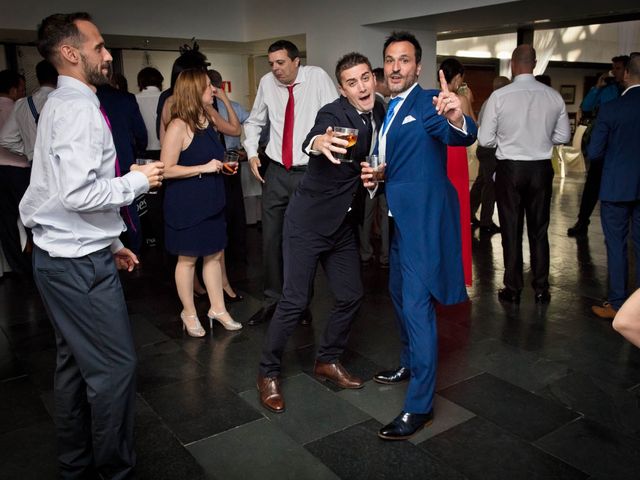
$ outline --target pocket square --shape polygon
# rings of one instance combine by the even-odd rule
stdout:
[[[413,116],[409,115],[405,117],[402,122],[402,125],[412,122],[416,120]]]

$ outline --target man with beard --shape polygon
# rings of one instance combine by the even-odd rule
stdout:
[[[50,94],[39,118],[30,185],[20,204],[20,214],[25,225],[32,229],[35,246],[33,252],[34,278],[55,331],[57,350],[57,362],[54,385],[56,425],[61,478],[93,478],[98,473],[102,478],[123,479],[132,477],[135,460],[133,433],[136,358],[130,323],[117,269],[132,271],[138,258],[117,239],[125,227],[118,209],[133,202],[137,196],[162,183],[163,166],[159,162],[143,166],[132,165],[130,173],[116,179],[116,154],[108,120],[101,112],[94,86],[105,83],[112,59],[97,28],[87,13],[53,14],[44,19],[38,30],[38,50],[59,71],[58,88]]]
[[[311,291],[318,263],[322,264],[336,302],[330,314],[316,357],[314,375],[324,381],[329,381],[342,388],[357,389],[363,386],[362,380],[350,374],[341,364],[339,359],[346,345],[351,324],[360,306],[362,295],[359,258],[350,211],[359,183],[359,164],[372,150],[373,133],[381,123],[384,111],[380,102],[375,102],[375,79],[368,59],[359,53],[349,53],[338,61],[335,71],[341,97],[320,109],[313,127],[302,145],[302,151],[309,156],[308,168],[288,205],[284,220],[283,242],[284,276],[283,292],[272,319],[264,342],[257,385],[262,406],[276,413],[284,411],[285,406],[279,383],[281,359],[287,341],[311,298]],[[333,153],[345,153],[346,140],[333,135],[334,126],[354,128],[359,131],[353,154],[354,162],[341,162],[333,157]]]
[[[378,436],[386,440],[406,440],[432,422],[436,374],[437,348],[435,301],[444,304],[455,304],[467,299],[463,275],[458,196],[447,176],[446,165],[446,145],[469,145],[474,142],[477,129],[472,119],[463,115],[459,97],[449,91],[442,70],[440,74],[441,91],[423,90],[417,82],[421,69],[421,46],[415,37],[407,32],[393,32],[384,43],[384,68],[386,81],[391,93],[386,115],[378,137],[378,152],[386,157],[385,184],[388,206],[395,225],[390,253],[389,289],[399,323],[402,346],[400,367],[395,370],[380,372],[373,377],[377,383],[394,384],[409,380],[403,411],[389,424],[380,429]],[[372,169],[363,164],[362,177],[365,187],[373,188]]]

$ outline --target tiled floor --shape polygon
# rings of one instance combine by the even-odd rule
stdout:
[[[333,301],[321,271],[318,275],[313,303],[314,328],[298,327],[284,356],[283,386],[288,410],[278,416],[260,408],[254,385],[264,325],[227,333],[217,324],[204,340],[184,337],[178,320],[179,304],[173,286],[172,273],[155,250],[147,252],[141,272],[123,277],[139,357],[137,423],[138,479],[413,479],[640,479],[640,352],[611,330],[610,323],[592,316],[590,307],[606,295],[606,256],[597,210],[593,217],[588,240],[566,238],[566,228],[574,223],[583,178],[555,179],[550,232],[552,301],[548,307],[536,307],[530,287],[524,290],[520,308],[502,306],[495,297],[503,274],[500,237],[473,237],[474,285],[469,291],[471,303],[439,310],[439,369],[434,424],[409,442],[386,443],[377,438],[376,430],[401,410],[405,386],[382,386],[369,380],[361,391],[339,391],[311,377],[315,343]],[[55,479],[56,466],[51,391],[55,352],[52,332],[34,286],[9,277],[0,282],[0,479]],[[368,378],[378,369],[397,366],[399,343],[386,283],[388,272],[373,265],[363,270],[367,298],[355,323],[344,363],[355,373]],[[232,269],[233,284],[246,296],[244,301],[229,307],[236,319],[243,321],[259,308],[261,276],[259,229],[249,228],[250,264]],[[208,305],[199,299],[201,319]]]

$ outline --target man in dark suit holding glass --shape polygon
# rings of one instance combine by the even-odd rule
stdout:
[[[317,115],[314,126],[301,147],[309,156],[308,168],[289,204],[285,216],[283,236],[284,280],[283,294],[276,309],[264,342],[257,386],[259,391],[261,404],[269,410],[277,413],[284,411],[285,406],[279,383],[280,361],[287,341],[310,300],[312,287],[318,263],[322,264],[328,278],[329,285],[336,299],[317,352],[314,375],[322,380],[327,380],[343,388],[362,388],[362,380],[350,374],[338,361],[346,345],[351,324],[359,308],[363,294],[358,249],[349,212],[359,185],[360,173],[359,165],[371,151],[373,134],[382,121],[384,110],[381,104],[375,102],[375,79],[368,59],[359,53],[350,53],[340,59],[335,67],[341,95],[338,99],[324,106]],[[335,159],[336,154],[345,154],[347,141],[334,136],[334,127],[346,127],[358,129],[358,136],[349,162]]]

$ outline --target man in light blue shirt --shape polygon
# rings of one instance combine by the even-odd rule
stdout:
[[[33,253],[34,278],[55,331],[57,350],[57,362],[54,385],[56,428],[61,478],[90,478],[96,469],[102,478],[117,479],[132,478],[135,461],[133,438],[136,358],[131,328],[117,269],[133,270],[139,260],[117,239],[125,227],[118,209],[133,202],[137,196],[161,185],[163,167],[160,162],[143,166],[132,165],[130,173],[116,178],[116,154],[108,119],[95,95],[96,85],[106,83],[112,57],[106,49],[101,34],[87,13],[54,14],[43,20],[38,30],[38,48],[41,54],[56,67],[59,73],[58,88],[50,94],[40,115],[34,152],[31,182],[20,204],[20,213],[23,223],[32,230],[35,247]]]

